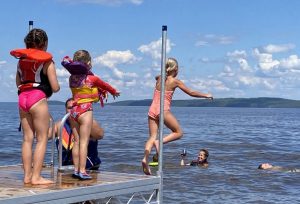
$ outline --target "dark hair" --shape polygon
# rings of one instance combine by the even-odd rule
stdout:
[[[84,50],[79,50],[75,52],[73,57],[73,61],[75,61],[82,62],[87,64],[90,60],[91,62],[91,57],[88,51]]]
[[[204,149],[199,150],[204,152],[206,158],[208,158],[209,154],[208,150]]]
[[[258,167],[258,169],[263,169],[262,166],[262,165],[261,163]]]
[[[70,98],[66,100],[65,104],[65,108],[67,108],[68,104],[67,106],[68,102],[69,102],[73,100],[73,98]]]
[[[41,29],[32,29],[26,36],[24,39],[24,42],[26,46],[26,48],[35,48],[40,49],[44,48],[47,43],[48,39],[48,37],[45,31]]]

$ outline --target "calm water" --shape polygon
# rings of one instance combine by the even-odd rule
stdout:
[[[226,108],[180,108],[172,107],[173,112],[177,117],[184,131],[184,137],[180,140],[164,146],[164,203],[171,203],[300,203],[300,173],[269,172],[257,170],[257,166],[263,162],[268,162],[282,166],[300,168],[300,128],[299,124],[300,118],[300,109],[270,109]],[[106,106],[103,110],[96,105],[94,115],[105,129],[105,138],[99,143],[99,150],[102,161],[101,170],[142,174],[140,164],[143,154],[144,144],[148,136],[147,117],[148,107],[118,107]],[[0,120],[0,165],[20,163],[20,156],[22,135],[17,131],[19,121],[16,103],[1,103]],[[200,148],[207,148],[210,153],[209,161],[211,165],[206,169],[195,167],[179,167],[180,153],[183,148],[187,149],[189,160],[195,159]],[[64,106],[54,105],[50,107],[54,119],[62,118],[64,111]],[[157,171],[152,168],[152,172]]]

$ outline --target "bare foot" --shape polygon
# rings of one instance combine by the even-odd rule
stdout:
[[[147,175],[151,175],[151,171],[149,167],[148,162],[146,162],[143,158],[142,163],[143,172]]]
[[[32,173],[28,174],[30,175],[24,175],[24,180],[23,178],[24,184],[31,184],[32,177]]]
[[[23,182],[24,180],[24,184],[31,184],[31,177],[29,178],[25,178],[25,176]]]
[[[55,182],[50,180],[49,180],[42,177],[37,178],[39,179],[32,179],[31,182],[33,185],[41,185],[48,184],[52,184]]]

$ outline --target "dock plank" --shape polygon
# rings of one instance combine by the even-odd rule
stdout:
[[[96,199],[125,194],[146,191],[152,191],[159,188],[159,183],[160,181],[159,177],[153,176],[148,176],[136,174],[130,174],[113,172],[99,171],[91,171],[90,174],[93,178],[90,180],[82,181],[72,178],[72,170],[61,172],[56,169],[58,168],[48,167],[43,169],[42,173],[43,177],[56,181],[55,183],[50,185],[39,185],[23,184],[23,171],[22,166],[18,165],[16,166],[0,166],[0,203],[15,203],[13,204],[22,203],[53,203],[54,201],[58,203],[65,203],[78,202],[91,199]]]

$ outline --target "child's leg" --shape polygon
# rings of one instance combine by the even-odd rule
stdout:
[[[80,134],[79,143],[79,170],[81,173],[86,172],[85,166],[86,168],[87,151],[89,140],[91,132],[92,123],[93,117],[93,113],[92,111],[88,111],[84,113],[78,118],[78,120],[80,125],[80,129],[79,136]]]
[[[165,111],[164,116],[164,124],[173,132],[163,138],[163,144],[164,144],[180,139],[183,135],[183,133],[179,124],[177,120],[173,114],[169,111]],[[159,151],[159,142],[157,139],[155,142],[155,147],[157,151],[158,153]]]
[[[156,139],[158,127],[158,121],[153,119],[154,118],[148,117],[149,133],[149,137],[145,145],[144,156],[143,161],[142,159],[143,170],[145,174],[151,174],[151,173],[150,169],[148,165],[148,161],[149,155]]]
[[[74,168],[74,171],[79,172],[79,136],[78,131],[79,133],[79,127],[77,123],[72,119],[68,119],[70,120],[71,127],[72,129],[72,133],[74,136],[74,142],[72,150],[72,156]]]
[[[32,171],[32,148],[34,135],[34,131],[32,121],[31,115],[30,114],[25,112],[20,109],[19,111],[23,133],[22,153],[22,157],[24,172],[24,183],[31,183]]]
[[[49,126],[49,122],[50,116],[49,116],[47,100],[46,99],[42,99],[34,105],[32,107],[30,110],[30,114],[32,115],[34,130],[35,128],[37,142],[36,147],[34,152],[33,165],[32,178],[31,180],[32,184],[46,184],[53,183],[53,181],[41,177],[41,172],[45,154],[47,145],[47,138]]]

